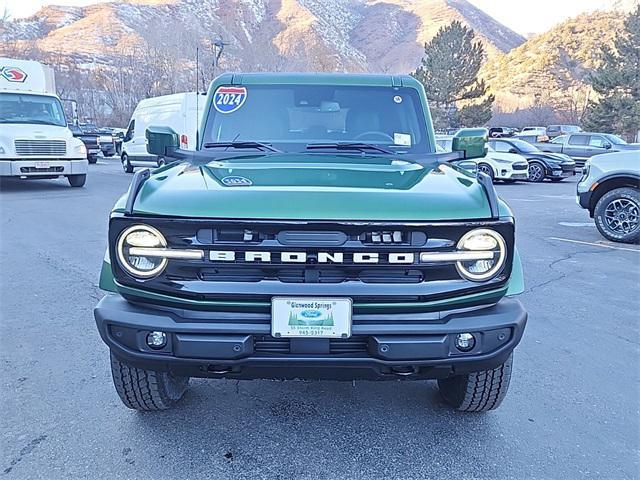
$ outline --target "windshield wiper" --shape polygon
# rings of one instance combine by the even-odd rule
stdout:
[[[354,150],[363,152],[366,151],[376,151],[380,153],[393,154],[396,152],[372,144],[356,142],[338,142],[332,143],[328,143],[313,143],[307,144],[306,149],[308,150],[325,149],[348,150]]]
[[[204,148],[235,148],[239,149],[248,148],[252,148],[257,149],[263,151],[269,151],[273,152],[282,153],[282,151],[275,148],[268,144],[259,142],[251,141],[232,141],[230,142],[216,142],[208,143],[204,144]]]

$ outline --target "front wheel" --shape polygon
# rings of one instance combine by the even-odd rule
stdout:
[[[162,157],[158,157],[157,162],[157,166],[160,167],[164,166],[166,163],[165,159]]]
[[[529,179],[530,182],[538,183],[543,181],[545,177],[545,168],[541,163],[537,162],[531,162],[528,169]]]
[[[513,355],[512,353],[503,364],[491,370],[481,371],[438,380],[439,391],[446,402],[459,411],[470,412],[482,412],[495,409],[500,405],[507,393],[510,381]]]
[[[67,176],[68,181],[71,187],[82,187],[85,185],[86,181],[86,174],[80,174],[78,175],[71,175]]]
[[[96,164],[98,160],[98,158],[94,156],[90,156],[92,157],[88,157],[88,163],[91,164]]]
[[[152,411],[165,410],[171,407],[182,398],[188,387],[190,378],[175,376],[170,373],[139,369],[120,360],[111,353],[111,368],[114,385],[118,394],[125,406],[132,409],[143,411]]]
[[[485,163],[479,163],[478,166],[478,171],[484,173],[489,176],[493,181],[495,177],[493,169],[489,164]]]
[[[123,153],[121,157],[122,166],[125,173],[133,173],[134,169],[130,162],[126,153]]]
[[[640,240],[640,189],[629,187],[624,187],[611,190],[603,195],[598,201],[594,210],[594,217],[596,226],[602,235],[609,240],[617,242],[628,243],[638,243]]]

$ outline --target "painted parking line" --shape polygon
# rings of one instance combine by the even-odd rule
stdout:
[[[601,247],[618,250],[637,252],[640,252],[640,249],[628,248],[615,246],[597,242],[589,242],[577,240],[561,238],[557,237],[549,237],[549,239],[554,240],[566,242],[573,243],[588,245],[599,247]]]
[[[590,227],[595,228],[595,224],[592,222],[558,222],[558,224],[562,226],[573,227]]]

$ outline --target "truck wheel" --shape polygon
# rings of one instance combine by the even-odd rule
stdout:
[[[67,176],[68,181],[71,187],[82,187],[85,185],[86,181],[86,174],[80,174],[78,175],[71,175]]]
[[[495,179],[493,168],[488,164],[486,163],[479,163],[478,166],[478,171],[484,173],[490,177],[492,181]]]
[[[530,162],[528,171],[529,175],[529,181],[531,182],[538,183],[543,181],[545,177],[545,168],[541,163],[537,162]]]
[[[458,410],[468,412],[482,412],[494,409],[500,405],[507,393],[510,381],[513,354],[511,354],[505,363],[494,369],[466,374],[438,380],[439,391],[446,402]]]
[[[609,240],[617,242],[628,243],[636,243],[640,242],[640,190],[630,187],[624,187],[611,190],[603,195],[597,202],[594,212],[594,217],[596,226],[602,235]]]
[[[157,166],[160,167],[164,166],[166,163],[165,159],[162,157],[158,157],[157,162]]]
[[[94,156],[90,156],[92,157],[88,157],[88,163],[91,164],[96,164],[98,160],[98,158]]]
[[[123,153],[121,157],[122,166],[125,173],[133,173],[134,169],[130,162],[126,153]]]
[[[124,404],[129,408],[142,411],[154,411],[168,409],[181,399],[188,387],[190,377],[178,377],[166,372],[159,372],[141,369],[129,365],[119,360],[111,352],[111,368],[114,385],[119,396]]]

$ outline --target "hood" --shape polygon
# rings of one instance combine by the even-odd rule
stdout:
[[[412,221],[479,219],[490,217],[490,207],[483,187],[468,173],[449,165],[432,164],[423,166],[398,159],[377,156],[309,154],[290,154],[250,155],[216,160],[208,163],[174,163],[155,171],[143,185],[136,199],[133,211],[138,214],[209,218],[320,220],[349,220]]]
[[[540,159],[558,163],[569,164],[576,163],[568,155],[560,153],[542,152],[538,152],[534,153],[529,153],[525,155],[529,159]]]
[[[4,140],[10,138],[13,142],[13,139],[46,139],[67,140],[72,138],[71,131],[65,126],[15,123],[7,124],[0,124],[0,139]]]
[[[626,151],[629,150],[640,150],[640,143],[629,143],[627,144],[619,144],[615,145],[613,149],[616,150]]]
[[[518,154],[512,153],[501,152],[493,151],[489,151],[486,156],[487,158],[500,160],[507,161],[511,163],[522,162],[526,162],[526,159],[522,156]]]

